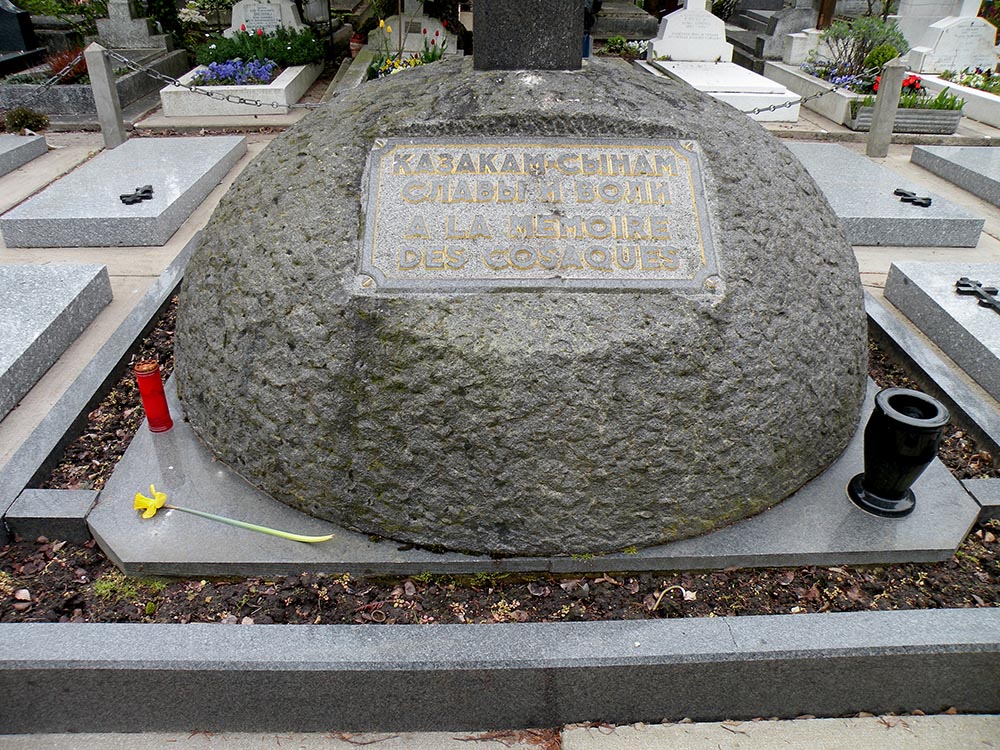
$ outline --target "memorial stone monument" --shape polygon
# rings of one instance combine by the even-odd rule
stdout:
[[[252,33],[260,29],[267,33],[273,33],[279,26],[291,30],[301,30],[306,28],[294,3],[289,0],[241,0],[232,7],[232,21],[230,27],[223,32],[224,36],[230,37],[242,28]]]
[[[978,17],[979,0],[961,0],[950,16],[942,17],[927,26],[919,39],[907,37],[912,46],[908,59],[909,67],[917,73],[939,73],[946,70],[960,71],[966,68],[976,68],[993,69],[1000,59],[995,43],[997,28],[985,19]]]
[[[857,429],[865,381],[866,323],[857,264],[829,207],[796,159],[775,139],[740,113],[676,82],[595,58],[581,67],[578,36],[538,57],[572,69],[517,69],[525,43],[491,49],[486,61],[452,58],[363,85],[333,100],[275,140],[242,174],[212,217],[187,268],[179,311],[176,364],[179,393],[191,425],[217,456],[280,501],[353,529],[414,544],[499,554],[599,553],[701,534],[770,508],[829,467]],[[477,0],[475,12],[537,30],[550,23],[529,0]],[[505,40],[517,34],[476,18],[475,29]]]
[[[666,75],[686,83],[694,88],[730,105],[758,120],[796,122],[799,114],[799,97],[780,84],[732,62],[733,45],[727,42],[724,22],[702,8],[704,0],[686,0],[685,7],[666,16],[661,20],[658,36],[651,41],[654,58],[638,65],[655,74]]]
[[[154,49],[173,50],[173,42],[169,34],[156,33],[155,23],[152,19],[139,16],[135,0],[108,0],[108,19],[97,19],[98,37],[102,45],[109,48],[136,50]]]
[[[15,6],[8,0],[0,0],[0,76],[15,73],[41,63],[46,50],[39,45],[36,39],[29,13]]]
[[[456,35],[448,31],[441,21],[421,13],[394,15],[385,19],[385,26],[393,30],[388,34],[384,28],[375,28],[368,34],[368,47],[377,51],[387,50],[393,53],[400,51],[406,56],[421,52],[425,47],[443,49],[445,55],[463,54],[458,48],[458,39]]]

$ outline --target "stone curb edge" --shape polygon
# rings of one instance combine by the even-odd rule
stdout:
[[[912,711],[994,713],[1000,710],[1000,607],[962,610],[873,612],[573,623],[400,626],[317,625],[292,626],[3,624],[0,642],[0,693],[6,697],[0,732],[311,731],[418,731],[550,727],[589,720],[614,724],[689,719],[697,721]]]

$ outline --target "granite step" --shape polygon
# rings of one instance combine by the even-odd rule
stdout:
[[[0,230],[7,247],[95,247],[162,246],[225,176],[246,151],[246,139],[239,135],[195,138],[134,138],[112,150],[106,151],[0,217]],[[153,198],[129,206],[119,198],[144,185],[153,185]]]
[[[787,146],[806,168],[824,194],[841,222],[848,240],[853,245],[919,247],[976,247],[984,224],[983,219],[931,192],[922,186],[890,170],[875,164],[864,156],[836,144],[820,143],[788,142]],[[933,199],[930,207],[921,207],[902,202],[894,192],[898,187]]]

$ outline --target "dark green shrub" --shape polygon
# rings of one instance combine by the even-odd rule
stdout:
[[[899,52],[896,47],[888,43],[883,43],[874,48],[864,59],[863,64],[863,68],[868,71],[874,70],[879,71],[883,68],[886,63],[899,56]]]
[[[239,31],[229,38],[220,37],[207,44],[199,46],[196,52],[196,59],[199,65],[207,65],[213,62],[222,63],[239,58],[246,62],[255,59],[269,59],[275,61],[281,68],[297,65],[302,65],[322,60],[326,54],[322,42],[316,39],[310,30],[297,31],[279,28],[274,32],[267,34],[259,34],[246,31]]]
[[[842,75],[857,75],[865,71],[865,60],[877,47],[888,44],[895,48],[898,55],[909,50],[908,44],[894,22],[888,22],[876,17],[863,16],[849,21],[836,21],[822,33],[821,38],[830,48],[835,62]]]
[[[18,132],[24,129],[28,129],[34,131],[41,131],[48,127],[49,123],[49,118],[45,115],[25,107],[17,107],[7,112],[4,117],[4,123],[7,130],[11,132]]]

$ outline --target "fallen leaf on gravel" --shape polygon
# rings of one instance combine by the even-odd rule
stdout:
[[[28,589],[19,589],[14,592],[14,600],[25,602],[24,601],[30,602],[32,598]]]
[[[527,587],[530,594],[537,597],[544,597],[550,595],[551,589],[546,585],[532,581],[528,583]]]

